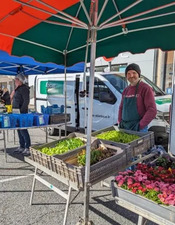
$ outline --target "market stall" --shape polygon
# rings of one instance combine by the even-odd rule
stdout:
[[[111,57],[117,55],[121,52],[128,51],[135,53],[143,52],[150,48],[155,48],[159,47],[164,50],[170,50],[175,49],[174,34],[175,36],[174,15],[175,2],[170,0],[156,1],[149,0],[145,1],[132,1],[127,3],[124,1],[113,1],[83,0],[66,1],[62,2],[56,1],[53,4],[48,1],[38,1],[34,3],[17,0],[8,0],[3,3],[4,10],[1,15],[2,19],[0,32],[3,40],[0,46],[0,49],[4,49],[12,54],[20,56],[26,54],[31,56],[40,61],[50,61],[66,65],[70,65],[78,61],[91,61],[89,99],[88,107],[87,150],[85,184],[85,196],[84,223],[87,224],[89,219],[88,213],[89,207],[90,160],[91,137],[92,123],[92,119],[93,105],[92,107],[94,80],[95,58],[101,56]],[[42,38],[38,40],[38,32]],[[24,26],[23,21],[29,21]],[[87,52],[91,46],[91,53]],[[24,8],[27,13],[23,13]],[[13,15],[13,20],[11,20],[11,15]],[[9,5],[11,6],[9,11]]]
[[[78,133],[71,133],[70,135],[57,141],[42,145],[36,146],[32,146],[30,149],[31,157],[25,157],[25,161],[35,167],[32,189],[31,193],[30,204],[32,204],[36,181],[40,182],[61,196],[66,199],[66,205],[63,223],[65,225],[67,217],[69,205],[71,204],[72,190],[77,191],[77,195],[80,191],[84,191],[85,185],[84,176],[85,178],[85,159],[87,139],[86,135]],[[152,132],[145,133],[135,132],[129,132],[125,130],[119,130],[116,126],[114,130],[116,135],[120,134],[120,141],[114,141],[108,144],[107,140],[98,139],[97,133],[93,133],[94,137],[92,138],[91,149],[90,183],[90,187],[97,183],[102,181],[111,176],[139,162],[138,161],[132,162],[132,156],[135,155],[135,151],[137,148],[137,155],[145,152],[149,149],[154,146],[154,136]],[[60,189],[52,184],[47,182],[38,172],[38,170],[45,172],[45,173],[68,186],[68,193]],[[140,161],[155,156],[157,152],[151,153],[146,155],[145,155],[138,160]],[[124,136],[123,141],[126,143],[122,143],[121,136]],[[102,134],[106,132],[105,131],[101,131]],[[84,141],[80,144],[78,141]],[[111,128],[105,129],[110,130]]]

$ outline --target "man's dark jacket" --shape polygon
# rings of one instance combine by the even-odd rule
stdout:
[[[24,84],[20,85],[22,86],[18,86],[15,90],[15,93],[13,97],[13,101],[12,105],[13,109],[19,109],[20,111],[20,113],[28,113],[28,107],[30,99],[30,92],[29,90],[30,88]]]

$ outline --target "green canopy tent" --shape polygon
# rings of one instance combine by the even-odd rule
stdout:
[[[128,1],[124,0],[69,0],[65,1],[43,0],[35,0],[31,1],[23,0],[6,0],[1,3],[0,18],[0,49],[4,50],[13,55],[21,56],[25,55],[34,57],[36,61],[45,62],[52,62],[68,66],[81,61],[91,61],[90,76],[89,94],[87,129],[86,171],[85,180],[85,196],[84,219],[86,225],[89,219],[88,211],[89,201],[89,192],[90,156],[92,119],[93,105],[92,107],[94,76],[95,58],[100,56],[113,57],[117,55],[121,52],[128,51],[135,53],[143,52],[150,48],[160,48],[163,50],[175,50],[175,1],[169,0],[132,0]]]
[[[149,48],[160,48],[163,50],[170,50],[174,49],[175,22],[175,2],[171,0],[162,0],[158,1],[146,0],[132,0],[128,1],[124,0],[103,0],[99,1],[95,0],[68,0],[64,1],[44,0],[34,0],[30,1],[24,0],[7,0],[1,2],[0,19],[0,38],[0,49],[6,51],[12,55],[22,56],[26,55],[35,58],[36,61],[43,62],[53,62],[59,64],[65,64],[65,55],[68,66],[85,60],[86,48],[87,41],[91,46],[92,34],[93,29],[97,32],[96,53],[96,57],[102,56],[113,57],[117,55],[121,52],[128,51],[135,53],[145,52]],[[93,21],[95,7],[97,7],[96,12],[96,21]],[[90,59],[90,55],[88,55],[88,62]]]

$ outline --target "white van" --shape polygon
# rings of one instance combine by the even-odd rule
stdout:
[[[92,129],[97,130],[117,124],[118,116],[118,112],[123,90],[128,84],[124,74],[117,73],[113,72],[109,73],[95,73],[94,89],[93,112],[93,122]],[[83,131],[85,127],[85,96],[83,90],[83,73],[78,74],[67,74],[67,113],[70,113],[71,117],[71,125],[67,127],[67,130],[71,132],[77,130]],[[65,79],[65,74],[59,74],[57,75],[41,75],[37,76],[35,81],[36,89],[36,108],[39,113],[41,110],[41,105],[45,106],[50,105],[57,104],[58,106],[65,105],[64,85]],[[166,94],[152,82],[144,76],[141,76],[142,80],[151,86],[154,92],[158,113],[157,117],[149,124],[149,130],[154,131],[157,144],[162,144],[162,142],[167,142],[166,128],[168,124],[167,121],[169,117],[169,108],[171,101],[171,96]],[[86,76],[87,86],[87,91],[89,84],[89,75]],[[56,129],[51,129],[50,132],[51,135],[56,133]],[[86,96],[86,108],[88,105],[88,91]]]

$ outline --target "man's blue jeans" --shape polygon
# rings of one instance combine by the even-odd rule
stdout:
[[[20,147],[23,148],[29,148],[31,146],[31,142],[29,134],[27,129],[23,129],[21,130],[17,130],[19,139]]]

